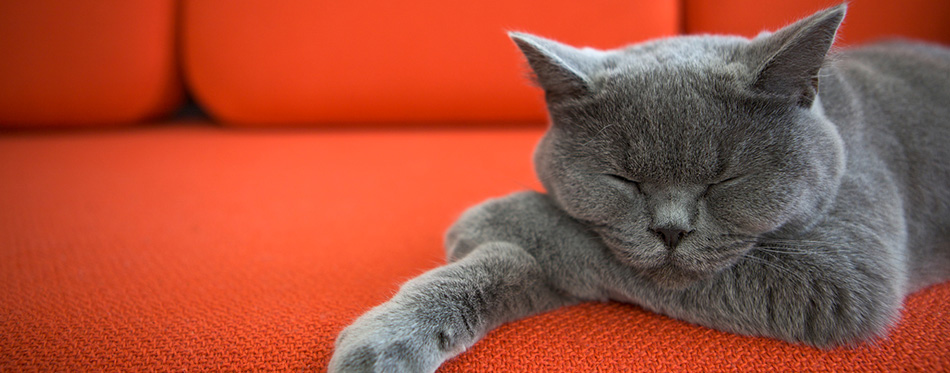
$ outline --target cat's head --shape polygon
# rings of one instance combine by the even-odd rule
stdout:
[[[804,228],[826,209],[836,192],[844,165],[843,144],[833,125],[823,116],[818,99],[818,77],[846,9],[842,5],[813,15],[772,34],[765,33],[751,40],[737,37],[692,36],[664,39],[611,51],[575,48],[547,39],[521,33],[510,34],[528,61],[545,95],[552,123],[535,152],[535,167],[543,185],[564,210],[596,231],[619,259],[648,273],[660,286],[683,287],[734,264],[762,236],[781,230]]]

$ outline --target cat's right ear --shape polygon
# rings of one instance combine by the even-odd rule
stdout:
[[[582,96],[591,92],[592,85],[587,72],[591,64],[591,50],[582,50],[551,40],[529,34],[517,32],[508,32],[509,36],[521,50],[533,71],[537,83],[544,89],[548,99]]]
[[[762,92],[788,97],[802,107],[811,107],[818,93],[819,83],[819,72],[834,41],[838,29],[846,13],[847,5],[843,4],[819,12],[771,34],[763,34],[752,41],[752,52],[757,53],[762,61],[752,88]]]

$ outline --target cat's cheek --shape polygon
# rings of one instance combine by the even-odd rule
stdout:
[[[575,199],[564,209],[571,215],[579,220],[600,225],[612,225],[619,221],[628,220],[632,209],[628,208],[624,208],[624,204],[607,199],[589,200],[577,200]]]
[[[602,210],[598,208],[598,204],[596,200],[591,200],[590,196],[570,190],[556,190],[553,195],[555,200],[561,208],[571,216],[581,221],[601,224],[606,222],[606,217]]]
[[[722,226],[732,231],[753,235],[762,234],[776,230],[789,221],[794,215],[796,208],[796,200],[800,198],[800,191],[796,191],[794,186],[801,185],[794,180],[786,180],[777,185],[769,179],[758,178],[749,180],[746,184],[721,189],[707,195],[706,200],[710,215]]]
[[[746,200],[729,196],[718,196],[720,197],[708,199],[706,203],[707,208],[706,215],[709,221],[725,231],[734,232],[750,235],[755,235],[764,233],[770,231],[777,226],[767,216],[772,214],[767,211],[763,211],[757,208]]]

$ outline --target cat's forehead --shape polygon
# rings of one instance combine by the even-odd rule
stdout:
[[[691,37],[687,36],[663,39],[635,45],[614,51],[605,59],[600,70],[593,77],[605,87],[633,92],[668,88],[673,90],[689,88],[695,90],[710,88],[727,81],[740,81],[748,78],[750,67],[742,61],[742,51],[748,43],[747,39],[736,37]]]
[[[752,120],[744,87],[749,69],[742,63],[738,51],[748,40],[739,38],[721,38],[711,41],[706,39],[674,38],[631,47],[617,52],[612,63],[605,64],[599,76],[599,87],[592,100],[584,101],[583,116],[567,120],[584,122],[586,130],[575,139],[591,149],[599,149],[622,156],[615,160],[633,168],[651,171],[658,179],[692,181],[708,178],[723,168],[731,154],[739,148],[744,147]]]
[[[748,39],[738,37],[708,36],[683,36],[660,39],[638,44],[615,50],[613,54],[618,64],[646,69],[677,67],[715,66],[734,61],[749,43]]]
[[[748,39],[738,37],[718,36],[682,36],[655,40],[630,46],[617,50],[622,56],[643,61],[652,61],[662,64],[681,61],[693,61],[701,59],[729,58],[731,54],[748,43]]]
[[[594,104],[614,115],[633,115],[669,126],[697,121],[715,121],[730,113],[723,112],[737,109],[737,104],[748,98],[748,82],[751,78],[750,67],[742,61],[741,50],[748,40],[736,37],[678,37],[637,45],[616,51],[594,78],[598,87],[594,96]]]

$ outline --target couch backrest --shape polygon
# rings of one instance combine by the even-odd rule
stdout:
[[[891,37],[900,37],[926,40],[950,45],[950,2],[927,0],[850,0],[846,17],[838,33],[836,45],[841,46],[855,45]],[[684,31],[688,33],[716,33],[735,34],[750,37],[765,29],[774,29],[793,22],[818,10],[840,4],[844,0],[806,0],[784,1],[740,0],[686,0],[683,7]]]
[[[130,124],[166,115],[181,104],[182,91],[175,52],[177,2],[173,0],[130,1],[126,0],[27,0],[23,1],[0,1],[0,127],[67,127]]]
[[[529,85],[523,60],[504,32],[508,30],[528,31],[573,44],[605,48],[681,33],[724,33],[751,36],[764,29],[774,29],[827,6],[838,4],[838,0],[767,2],[756,0],[490,0],[461,2],[436,0],[380,1],[255,0],[34,0],[0,2],[0,127],[80,126],[134,123],[172,114],[180,103],[184,84],[204,110],[220,123],[243,126],[404,126],[408,123],[465,126],[472,124],[528,122],[542,124],[545,118],[541,91]],[[887,35],[901,35],[950,44],[950,2],[919,0],[851,0],[840,43],[856,44]]]
[[[183,29],[183,67],[197,100],[216,117],[228,123],[257,126],[322,123],[326,124],[434,122],[442,123],[544,121],[543,103],[537,92],[529,86],[521,57],[505,32],[511,30],[535,32],[572,42],[600,47],[613,47],[636,41],[677,34],[680,2],[673,0],[501,0],[455,1],[434,0],[390,1],[257,1],[202,0],[185,2]]]

